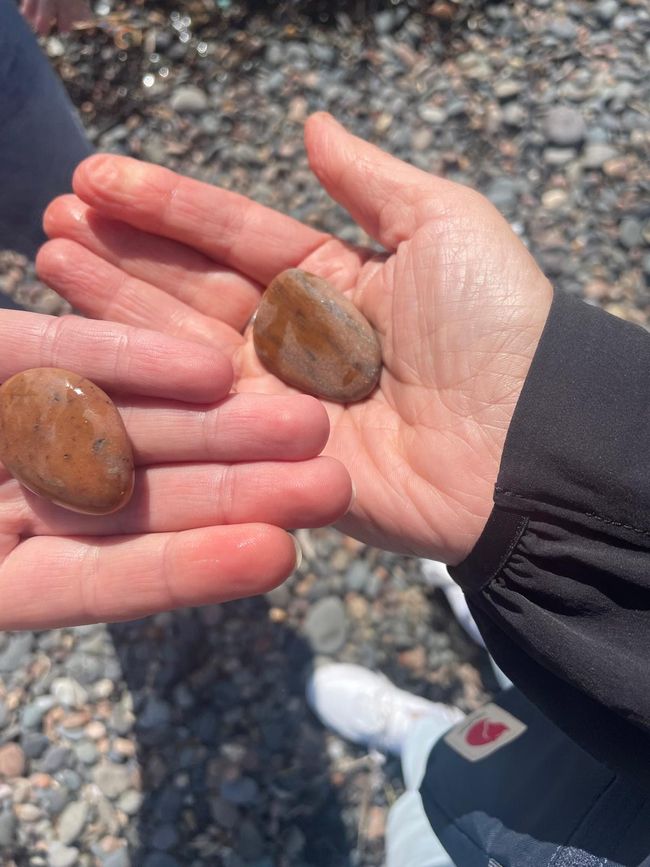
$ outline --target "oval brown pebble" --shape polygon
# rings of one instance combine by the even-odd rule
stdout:
[[[369,323],[352,303],[322,278],[299,269],[289,269],[276,276],[264,293],[255,317],[253,328],[254,345],[258,356],[266,368],[284,382],[302,391],[337,402],[359,401],[369,395],[377,384],[381,370],[381,352],[377,336]]]
[[[0,777],[14,778],[23,776],[25,769],[25,755],[21,747],[16,743],[11,742],[0,747]]]
[[[133,491],[134,475],[132,449],[120,415],[110,398],[100,388],[78,374],[55,368],[35,368],[16,374],[0,386],[0,459],[9,473],[31,491],[69,510],[86,514],[102,515],[112,513],[127,504]]]

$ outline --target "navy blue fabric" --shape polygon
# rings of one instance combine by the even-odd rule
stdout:
[[[432,827],[458,867],[486,867],[491,860],[504,867],[641,867],[650,850],[650,799],[649,794],[610,771],[574,743],[515,688],[502,693],[495,701],[527,725],[527,732],[479,762],[468,762],[441,739],[431,752],[421,790],[424,807]]]
[[[12,0],[0,0],[0,249],[12,249],[32,257],[45,239],[41,224],[44,208],[55,197],[70,190],[72,174],[77,164],[92,151],[65,91]]]

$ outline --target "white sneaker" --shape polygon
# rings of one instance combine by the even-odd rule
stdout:
[[[458,622],[473,641],[486,650],[486,646],[468,606],[462,589],[453,580],[449,574],[446,565],[438,561],[421,559],[421,572],[427,585],[432,588],[440,589],[444,592],[448,602]],[[495,677],[501,689],[506,689],[513,685],[509,678],[497,665],[492,656],[488,654]]]
[[[473,641],[485,649],[484,642],[468,607],[462,589],[453,580],[449,574],[446,565],[438,561],[421,559],[421,572],[427,586],[440,589],[444,592],[448,602],[458,622]]]
[[[435,703],[397,688],[384,676],[359,666],[350,664],[332,664],[317,668],[309,679],[306,692],[309,705],[325,726],[331,729],[346,740],[380,751],[400,755],[405,738],[415,722],[425,716],[438,718],[444,732],[465,715],[456,708],[439,703]]]

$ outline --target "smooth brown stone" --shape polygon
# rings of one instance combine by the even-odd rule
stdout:
[[[3,383],[0,389],[0,459],[9,473],[31,491],[67,509],[87,514],[108,515],[126,505],[133,491],[134,474],[132,449],[120,415],[110,398],[98,387],[78,374],[55,368],[35,368],[20,373]]]
[[[26,764],[23,749],[16,743],[11,742],[0,747],[0,777],[14,778],[23,776]]]
[[[323,279],[298,269],[290,269],[279,274],[266,289],[256,314],[253,329],[254,344],[258,356],[266,368],[284,382],[310,394],[338,402],[350,402],[362,400],[376,387],[381,369],[381,352],[377,336],[369,323],[350,301]]]

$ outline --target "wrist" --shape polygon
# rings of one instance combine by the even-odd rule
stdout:
[[[469,555],[482,535],[493,508],[495,488],[504,456],[511,424],[546,324],[553,299],[553,288],[540,271],[538,285],[531,294],[535,302],[519,313],[517,326],[508,330],[499,353],[495,354],[489,375],[484,378],[490,389],[479,398],[480,412],[475,415],[471,432],[467,434],[469,453],[466,466],[469,483],[458,533],[453,536],[445,561],[450,565],[458,565]]]

